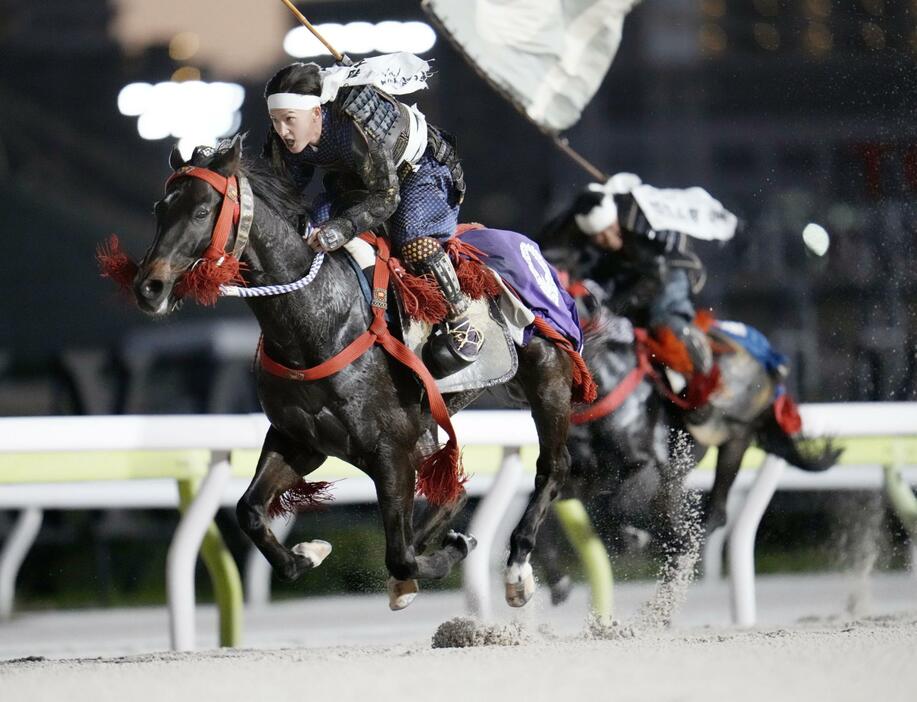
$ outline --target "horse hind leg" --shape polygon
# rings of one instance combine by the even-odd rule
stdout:
[[[306,450],[290,441],[271,427],[266,437],[254,478],[237,504],[236,513],[241,528],[270,563],[279,578],[285,581],[295,581],[307,570],[317,567],[331,551],[331,544],[320,540],[301,543],[289,549],[278,541],[269,526],[269,507],[275,498],[296,485],[304,477],[320,466],[327,457],[317,452]]]
[[[718,528],[725,526],[727,521],[727,511],[728,495],[740,469],[743,457],[751,442],[751,434],[746,432],[728,440],[717,449],[717,458],[714,482],[710,494],[706,509],[705,520],[706,531],[709,535]]]
[[[511,535],[510,552],[504,577],[506,602],[511,606],[520,607],[526,604],[534,594],[535,584],[530,558],[535,545],[538,531],[545,518],[551,503],[558,495],[569,473],[570,459],[566,445],[571,404],[571,362],[567,355],[543,339],[536,337],[520,355],[520,364],[516,379],[521,386],[529,402],[539,438],[539,454],[536,465],[535,486],[523,516]]]

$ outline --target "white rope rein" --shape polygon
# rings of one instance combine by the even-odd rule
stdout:
[[[247,287],[231,285],[220,285],[220,296],[247,298],[272,296],[284,294],[299,290],[309,285],[316,278],[325,256],[325,252],[318,252],[313,259],[308,272],[305,276],[294,282],[283,284],[252,287]]]

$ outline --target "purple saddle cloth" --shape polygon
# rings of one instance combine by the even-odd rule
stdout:
[[[582,351],[583,337],[574,300],[566,291],[560,281],[556,270],[544,258],[537,243],[517,232],[484,228],[466,231],[459,236],[460,240],[475,247],[486,254],[485,264],[497,272],[508,286],[515,290],[525,305],[535,314],[544,319],[569,340],[577,351]],[[525,329],[525,344],[529,341],[534,331],[534,324]]]

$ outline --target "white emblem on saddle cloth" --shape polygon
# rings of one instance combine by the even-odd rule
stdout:
[[[555,305],[559,305],[560,301],[560,293],[554,280],[549,266],[536,246],[527,242],[522,242],[520,245],[520,252],[540,289]]]
[[[724,331],[736,336],[744,338],[748,336],[747,327],[744,323],[731,321],[717,321],[716,326]]]

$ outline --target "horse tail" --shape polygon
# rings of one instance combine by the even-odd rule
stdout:
[[[816,472],[824,471],[834,465],[844,450],[835,445],[833,437],[818,439],[807,438],[801,435],[792,435],[783,428],[772,411],[768,411],[764,422],[757,432],[757,440],[761,449],[770,454],[778,456],[797,468],[807,471]]]

